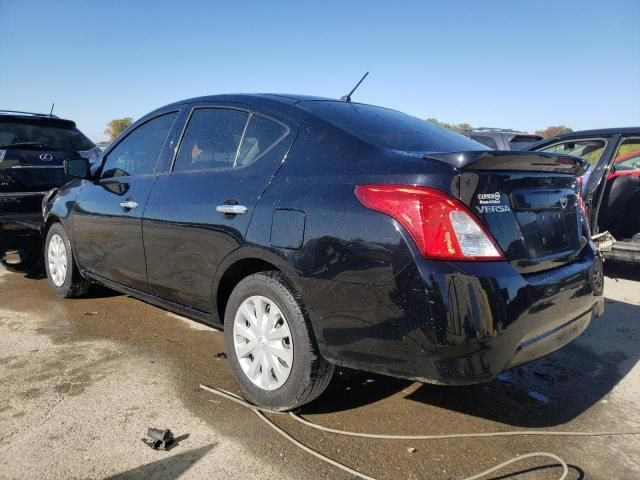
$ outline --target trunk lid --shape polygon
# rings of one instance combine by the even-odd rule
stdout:
[[[428,154],[424,157],[452,165],[458,172],[452,184],[452,191],[484,224],[493,236],[509,260],[523,274],[534,273],[561,266],[574,261],[588,243],[589,232],[583,212],[578,179],[588,165],[580,158],[568,156],[527,152],[493,152],[469,152],[442,154]]]
[[[6,148],[4,158],[0,163],[0,194],[45,192],[64,183],[68,180],[65,175],[63,165],[64,160],[78,156],[77,151],[51,151],[36,149],[20,149]]]

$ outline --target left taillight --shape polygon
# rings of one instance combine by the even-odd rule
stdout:
[[[505,258],[490,234],[472,213],[457,199],[441,191],[426,187],[402,185],[361,185],[356,187],[355,194],[360,203],[370,209],[384,213],[395,219],[405,227],[415,242],[423,257],[427,258],[447,260],[497,260]]]

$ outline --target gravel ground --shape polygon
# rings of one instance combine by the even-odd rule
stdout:
[[[0,450],[0,479],[197,479],[273,478],[342,479],[352,478],[298,450],[270,430],[250,412],[198,389],[202,382],[238,391],[224,356],[222,333],[120,294],[102,290],[80,300],[62,300],[52,295],[45,280],[0,268]],[[404,434],[493,431],[521,428],[554,428],[571,430],[640,428],[640,273],[609,266],[606,282],[606,311],[577,341],[550,356],[484,385],[454,388],[434,387],[381,376],[345,371],[333,381],[326,393],[302,412],[309,419],[328,426],[361,431]],[[459,479],[519,454],[542,450],[557,453],[572,465],[570,479],[640,479],[640,437],[588,438],[581,439],[533,437],[426,442],[398,442],[343,438],[311,431],[284,416],[274,414],[271,418],[297,438],[324,453],[379,479]],[[511,469],[512,475],[494,478],[555,479],[560,469],[543,460],[527,461]],[[148,427],[171,428],[180,441],[170,452],[152,451],[141,440]]]

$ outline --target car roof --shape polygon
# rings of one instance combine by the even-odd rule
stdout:
[[[491,128],[485,127],[474,128],[465,130],[460,132],[466,134],[496,134],[494,135],[503,134],[507,134],[529,136],[540,136],[538,135],[510,129]]]
[[[224,102],[242,104],[251,103],[255,107],[277,108],[281,106],[289,109],[293,108],[305,114],[310,114],[306,110],[302,109],[298,104],[305,102],[329,102],[344,103],[344,100],[334,98],[297,94],[265,93],[236,93],[234,94],[223,94],[195,97],[174,102],[156,109],[139,118],[136,122],[143,121],[160,113],[188,104],[209,103]],[[364,105],[389,110],[396,111],[391,108],[357,102],[349,102],[355,105]]]
[[[0,110],[0,122],[14,122],[62,127],[65,128],[72,128],[76,127],[75,122],[66,119],[62,119],[54,115],[47,114],[18,111],[4,110]]]
[[[557,139],[566,139],[589,136],[610,136],[619,134],[628,135],[640,135],[640,127],[621,127],[619,128],[612,128],[596,129],[577,131],[569,133],[558,135],[551,138]]]
[[[304,101],[340,101],[337,99],[315,96],[290,94],[268,93],[238,93],[234,94],[226,94],[210,95],[195,97],[174,102],[160,108],[162,109],[169,108],[184,104],[195,103],[218,102],[236,102],[241,103],[251,101],[269,100],[289,105]]]

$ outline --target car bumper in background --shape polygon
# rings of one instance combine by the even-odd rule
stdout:
[[[609,251],[603,252],[604,259],[633,263],[640,263],[640,243],[636,242],[628,242],[616,241]]]
[[[0,214],[0,251],[30,249],[38,245],[41,237],[42,223],[42,216],[39,214]]]

